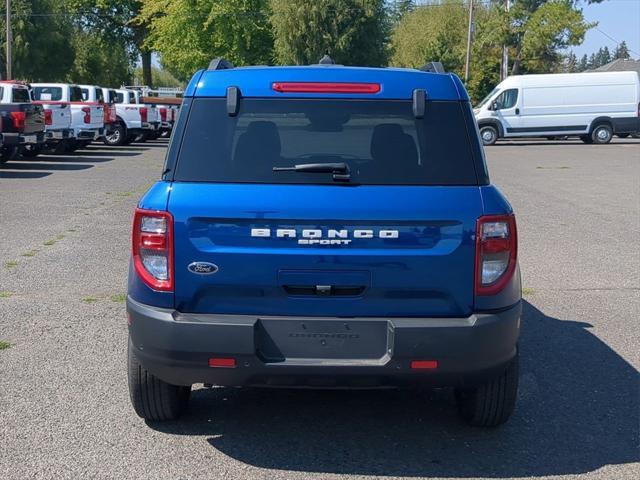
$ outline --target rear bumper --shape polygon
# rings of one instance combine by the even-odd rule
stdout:
[[[64,129],[51,130],[47,130],[45,133],[47,141],[56,140],[61,140],[68,139],[73,137],[73,130],[69,128],[62,128]]]
[[[128,298],[127,309],[130,320],[130,340],[141,363],[152,373],[168,383],[179,385],[206,383],[227,386],[246,386],[369,387],[411,384],[426,384],[434,386],[462,386],[476,384],[500,372],[515,354],[519,335],[521,303],[498,313],[479,313],[463,318],[374,318],[264,317],[239,315],[189,314],[145,305]],[[235,358],[236,368],[209,367],[208,362],[211,357]],[[430,370],[411,370],[411,360],[437,360],[438,368]]]
[[[5,146],[16,146],[30,144],[39,144],[45,142],[45,132],[26,133],[26,134],[7,132],[9,133],[3,133],[3,142]]]
[[[160,122],[143,122],[142,125],[142,129],[144,130],[157,131],[160,127]]]
[[[94,129],[76,129],[75,134],[77,140],[96,140],[104,135],[104,128],[98,128]]]

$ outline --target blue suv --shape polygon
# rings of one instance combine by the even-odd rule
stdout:
[[[454,388],[460,414],[470,425],[493,426],[505,422],[513,412],[517,391],[521,293],[515,218],[508,202],[489,181],[484,154],[468,96],[460,80],[432,63],[423,69],[367,68],[325,64],[297,67],[235,67],[218,58],[207,69],[196,73],[188,86],[171,140],[162,177],[141,199],[134,215],[127,307],[129,322],[128,374],[131,399],[137,415],[149,420],[176,419],[187,407],[192,385],[341,388],[425,385]]]

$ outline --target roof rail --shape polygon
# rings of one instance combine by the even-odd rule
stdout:
[[[210,71],[230,69],[234,68],[233,64],[232,64],[225,59],[220,57],[216,58],[214,58],[210,63],[207,70]]]
[[[437,62],[433,61],[427,63],[422,67],[419,70],[427,72],[436,73],[445,73],[445,70],[441,62]]]

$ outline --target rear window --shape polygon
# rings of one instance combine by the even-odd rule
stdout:
[[[13,88],[12,91],[12,102],[17,103],[27,103],[31,101],[29,93],[29,90],[26,88]]]
[[[70,89],[70,101],[73,102],[80,102],[84,101],[81,88],[77,86],[71,86]]]
[[[88,101],[89,97],[89,90],[86,88],[82,88],[81,90],[82,94],[82,98],[84,102]]]
[[[124,103],[124,96],[122,92],[116,92],[115,97],[115,102],[120,104]]]
[[[33,88],[33,93],[34,99],[41,101],[61,101],[63,92],[61,87],[37,86]]]
[[[350,169],[351,183],[362,184],[409,185],[473,185],[478,184],[461,102],[428,102],[425,117],[419,120],[413,116],[411,101],[377,100],[275,99],[242,99],[238,116],[230,117],[226,111],[226,100],[222,98],[196,98],[192,105],[179,154],[174,179],[180,181],[236,183],[306,184],[335,184],[330,173],[273,172],[273,167],[290,167],[301,164],[344,163]]]
[[[129,103],[133,104],[137,103],[136,102],[135,94],[133,92],[129,92]]]

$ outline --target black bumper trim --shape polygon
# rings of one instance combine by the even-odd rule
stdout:
[[[436,386],[461,386],[475,384],[500,372],[515,354],[520,327],[521,303],[501,312],[476,314],[462,318],[358,318],[284,317],[237,315],[187,314],[142,304],[128,297],[127,308],[131,321],[129,329],[130,340],[141,363],[152,373],[168,383],[179,385],[206,383],[228,386],[303,386],[326,387],[382,386],[424,383]],[[312,328],[317,325],[344,325],[358,336],[352,338],[326,328],[311,335],[287,332],[297,331],[294,327],[305,323]],[[409,368],[413,359],[430,359],[438,361],[438,370],[416,371]],[[236,368],[209,368],[209,357],[232,357],[236,359]],[[306,348],[315,353],[327,351],[328,355],[302,356]],[[340,346],[351,341],[347,349]]]

